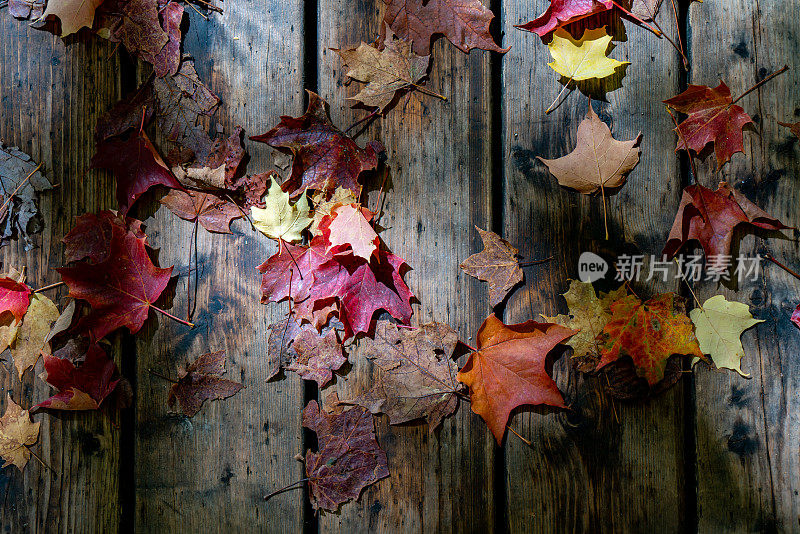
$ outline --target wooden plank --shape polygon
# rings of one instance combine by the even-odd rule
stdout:
[[[37,248],[26,252],[20,242],[2,248],[3,272],[10,266],[25,268],[29,284],[37,288],[61,279],[54,270],[63,264],[63,247],[60,240],[71,227],[75,216],[112,203],[114,184],[110,174],[87,170],[94,151],[93,131],[98,116],[120,97],[120,61],[113,44],[85,35],[71,38],[67,47],[59,37],[29,27],[27,22],[13,19],[6,8],[0,11],[0,102],[0,138],[12,146],[16,145],[43,164],[49,179],[61,187],[42,195],[39,204],[44,223],[44,232],[36,237]],[[13,466],[0,471],[0,523],[2,532],[117,532],[121,512],[119,496],[120,437],[119,420],[102,413],[68,413],[48,412],[33,416],[42,423],[39,443],[32,449],[53,469],[45,470],[33,457],[22,474]],[[0,413],[6,410],[6,392],[26,409],[43,400],[53,392],[38,376],[43,370],[41,361],[20,380],[8,355],[0,374]],[[62,289],[47,293],[57,304],[62,304],[66,291]],[[117,348],[114,352],[118,363],[120,352]]]
[[[459,265],[467,256],[482,249],[474,224],[485,228],[491,225],[492,133],[490,54],[476,49],[467,56],[442,38],[433,48],[430,88],[448,97],[448,102],[417,94],[403,100],[357,139],[362,143],[376,138],[386,145],[392,185],[386,192],[385,210],[380,220],[383,242],[413,268],[405,279],[420,301],[411,324],[440,321],[451,325],[465,341],[473,335],[490,310],[485,286],[460,272]],[[344,505],[338,514],[321,514],[320,532],[389,532],[492,531],[494,526],[493,443],[484,423],[463,402],[456,416],[446,421],[438,433],[429,434],[426,424],[388,426],[385,415],[377,420],[378,440],[387,453],[391,476],[364,491],[359,502]],[[330,104],[333,123],[345,127],[368,114],[365,110],[352,110],[346,97],[356,94],[359,84],[343,87],[347,81],[340,57],[329,50],[372,41],[378,34],[382,18],[373,1],[323,0],[319,3],[319,92]],[[357,359],[346,379],[337,382],[340,399],[354,396],[369,386],[374,371],[369,363]],[[379,184],[368,184],[370,208],[376,207]]]
[[[291,492],[264,503],[263,495],[303,478],[302,465],[292,457],[302,451],[300,415],[303,404],[303,385],[291,372],[285,380],[265,384],[267,327],[286,313],[285,307],[260,305],[260,277],[255,268],[278,248],[239,219],[231,236],[213,235],[200,228],[198,238],[200,280],[194,331],[159,316],[137,340],[137,345],[136,528],[139,532],[218,532],[241,531],[297,532],[303,528],[303,492]],[[303,107],[302,77],[303,1],[252,0],[226,3],[224,15],[210,14],[208,22],[193,13],[184,48],[195,57],[198,74],[223,101],[217,117],[227,133],[240,124],[249,136],[262,133],[278,123],[280,114],[299,115]],[[150,368],[174,377],[178,366],[204,353],[226,349],[228,376],[245,384],[247,388],[226,401],[207,403],[193,419],[176,414],[165,405],[170,384],[148,373]],[[159,247],[161,265],[174,265],[180,275],[171,309],[178,317],[187,315],[187,277],[192,225],[176,217],[167,208],[139,207],[139,215],[153,214],[145,219],[152,242]],[[272,169],[271,151],[264,145],[247,141],[250,174]]]
[[[619,90],[608,93],[608,102],[593,103],[605,122],[613,121],[614,138],[633,139],[639,131],[644,136],[641,161],[619,193],[608,199],[610,241],[605,241],[602,200],[563,189],[535,157],[555,158],[574,149],[578,124],[587,114],[587,98],[576,93],[551,115],[543,113],[563,87],[549,66],[549,51],[537,35],[512,28],[546,11],[547,1],[504,0],[505,43],[513,48],[503,65],[505,189],[505,235],[527,259],[554,257],[553,261],[526,270],[526,286],[510,299],[505,320],[514,323],[567,311],[560,294],[568,288],[567,278],[577,278],[577,260],[582,251],[600,252],[615,257],[625,253],[660,254],[671,224],[681,183],[670,120],[660,102],[678,91],[679,67],[673,49],[644,30],[627,23],[627,41],[619,44],[611,57],[632,62]],[[554,376],[572,410],[560,413],[525,413],[514,416],[510,424],[534,444],[530,447],[511,435],[506,438],[505,453],[508,524],[511,532],[677,532],[686,525],[684,493],[684,415],[681,384],[649,402],[622,403],[609,397],[598,380],[580,377],[564,357],[555,365]],[[678,288],[676,281],[634,285],[640,296]],[[667,33],[676,34],[672,11],[665,5],[658,19]]]
[[[696,414],[698,530],[736,532],[771,531],[797,531],[800,506],[797,495],[800,490],[800,431],[797,424],[799,380],[796,354],[800,351],[800,332],[788,319],[800,299],[800,282],[773,265],[766,264],[759,280],[739,283],[738,291],[725,290],[710,282],[700,286],[699,295],[702,300],[722,291],[728,298],[749,304],[754,315],[766,321],[744,335],[745,357],[742,368],[753,376],[747,380],[730,371],[715,372],[701,366],[696,375]],[[745,154],[738,154],[716,174],[714,156],[698,164],[699,184],[713,188],[721,180],[727,180],[754,202],[789,225],[798,226],[800,155],[797,140],[776,121],[793,122],[800,120],[800,77],[795,60],[800,53],[796,22],[800,16],[800,6],[795,2],[749,2],[734,0],[723,5],[717,3],[693,4],[690,9],[691,60],[690,83],[716,86],[721,78],[729,85],[735,98],[759,80],[788,63],[793,69],[738,102],[755,119],[755,132],[745,132]],[[745,236],[735,254],[750,256],[769,253],[797,270],[800,264],[797,235],[787,232],[792,241],[765,234]]]

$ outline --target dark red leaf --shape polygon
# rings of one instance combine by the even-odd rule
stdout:
[[[225,373],[225,351],[220,351],[202,355],[185,370],[179,370],[179,381],[172,386],[168,398],[169,407],[174,406],[177,399],[184,414],[190,417],[196,414],[206,400],[226,399],[244,388],[243,384],[222,378]]]
[[[131,231],[138,238],[147,238],[142,229],[142,222],[133,218],[123,217],[110,210],[103,210],[96,214],[88,213],[78,217],[72,229],[62,240],[65,245],[65,262],[71,262],[86,259],[93,263],[101,262],[107,259],[111,251],[111,243]]]
[[[542,38],[546,37],[549,33],[558,28],[583,18],[612,8],[613,4],[612,0],[552,0],[545,12],[534,20],[522,25],[516,25],[515,27],[538,34]]]
[[[119,382],[116,371],[116,366],[101,347],[97,344],[92,344],[87,352],[83,363],[77,365],[72,361],[55,357],[47,354],[43,354],[47,383],[58,390],[57,394],[36,405],[37,407],[64,410],[97,410],[105,398],[112,392]]]
[[[188,221],[196,221],[209,232],[230,233],[230,225],[233,220],[242,217],[242,211],[231,202],[208,193],[195,191],[188,191],[172,190],[169,194],[162,198],[161,203],[166,206],[177,216]]]

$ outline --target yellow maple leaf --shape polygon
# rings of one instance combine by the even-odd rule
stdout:
[[[611,40],[611,36],[607,34],[605,26],[597,29],[587,29],[580,40],[576,40],[563,28],[556,31],[551,42],[547,44],[554,61],[548,64],[552,68],[561,75],[576,81],[607,77],[613,74],[618,67],[628,64],[630,62],[621,62],[606,56]]]
[[[29,447],[38,441],[40,423],[31,421],[29,413],[14,402],[9,394],[7,398],[7,406],[5,414],[0,419],[0,459],[5,460],[4,467],[14,464],[21,470],[25,467],[31,455]]]
[[[261,232],[270,238],[283,240],[289,242],[298,242],[302,239],[301,232],[311,224],[312,220],[309,216],[310,208],[305,192],[293,206],[289,202],[289,193],[283,191],[278,183],[273,178],[269,189],[264,197],[265,208],[252,207],[251,212],[254,226]]]

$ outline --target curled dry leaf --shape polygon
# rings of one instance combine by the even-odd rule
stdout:
[[[302,195],[294,204],[290,204],[290,195],[282,190],[280,186],[274,178],[263,201],[265,208],[251,207],[251,215],[254,225],[261,233],[273,239],[289,242],[298,242],[302,240],[302,231],[311,224],[310,209],[307,195]]]
[[[580,19],[612,8],[613,4],[612,0],[552,0],[545,12],[534,20],[524,24],[514,26],[520,29],[535,33],[544,38],[552,31],[565,25]]]
[[[300,326],[290,314],[286,318],[269,326],[270,332],[267,345],[268,359],[267,380],[273,379],[297,357],[297,353],[292,345],[295,338],[299,335],[302,330]]]
[[[426,75],[430,60],[430,55],[421,56],[414,53],[410,42],[398,38],[390,31],[385,31],[386,37],[383,42],[383,49],[362,42],[358,47],[343,50],[333,49],[350,68],[346,75],[351,78],[367,84],[358,94],[349,98],[366,106],[377,108],[382,114],[393,101],[398,92],[417,86]]]
[[[7,394],[6,411],[0,419],[0,456],[4,461],[3,467],[14,465],[23,470],[31,456],[31,452],[28,448],[38,440],[40,426],[39,422],[32,422],[29,412],[23,409],[13,401],[10,394]]]
[[[779,125],[790,129],[791,133],[795,135],[796,137],[800,138],[800,122],[790,123],[789,123],[778,121]]]
[[[340,186],[353,191],[357,197],[360,190],[358,179],[362,171],[368,171],[376,168],[378,163],[378,153],[384,151],[378,142],[370,142],[364,150],[331,123],[325,101],[315,93],[309,91],[309,105],[304,115],[297,118],[282,115],[280,124],[267,133],[252,137],[252,140],[266,143],[293,155],[292,172],[289,179],[283,184],[283,189],[288,192],[292,198],[304,193],[305,189],[333,191]]]
[[[429,55],[434,38],[439,35],[443,35],[460,50],[467,53],[474,48],[478,48],[503,53],[507,52],[509,48],[502,49],[494,41],[489,31],[489,26],[494,17],[493,13],[478,0],[384,0],[387,5],[384,17],[384,23],[393,30],[396,35],[412,44],[414,53],[421,56]]]
[[[160,200],[161,204],[165,205],[177,216],[188,221],[196,221],[204,228],[210,232],[225,233],[230,233],[230,225],[232,221],[243,216],[241,210],[233,203],[207,192],[171,190],[168,194]]]
[[[458,380],[470,387],[472,411],[484,419],[500,445],[502,441],[511,411],[522,405],[547,405],[561,408],[565,407],[561,393],[547,371],[547,356],[556,346],[573,336],[576,332],[560,325],[530,321],[521,324],[505,325],[493,313],[484,322],[477,334],[478,345],[458,374]]]
[[[60,21],[60,32],[58,33],[62,38],[77,32],[84,27],[92,28],[96,10],[104,0],[49,0],[45,10],[41,17],[42,20],[55,17]]]
[[[688,241],[695,240],[699,242],[705,252],[708,266],[719,269],[723,264],[725,255],[729,255],[735,228],[742,224],[747,224],[767,230],[780,230],[788,227],[762,210],[725,182],[721,182],[717,190],[713,191],[698,184],[688,186],[684,189],[676,217],[663,252],[667,257],[672,258]]]
[[[453,414],[458,406],[457,393],[461,387],[456,377],[457,368],[452,358],[459,337],[449,326],[439,323],[429,323],[414,329],[402,329],[387,321],[378,321],[374,339],[364,338],[360,345],[362,355],[371,360],[382,371],[374,380],[370,389],[347,403],[363,406],[374,414],[384,413],[388,415],[390,424],[399,424],[418,419],[426,419],[431,433],[439,426],[443,419]]]
[[[493,232],[480,229],[476,226],[484,245],[484,250],[467,258],[460,266],[462,270],[469,275],[489,283],[489,290],[490,304],[494,307],[503,301],[511,289],[523,280],[523,273],[518,260],[519,251],[508,242]]]
[[[617,68],[629,64],[629,62],[623,62],[607,57],[611,40],[611,36],[607,34],[605,26],[595,29],[587,29],[579,40],[573,38],[566,30],[560,29],[555,32],[552,40],[548,45],[553,61],[548,64],[554,71],[571,80],[580,81],[605,78],[614,74]]]
[[[705,354],[709,354],[716,367],[734,370],[744,377],[750,377],[741,370],[741,361],[745,354],[740,338],[744,331],[763,321],[753,318],[747,305],[742,303],[727,301],[723,295],[717,295],[706,300],[702,307],[691,310],[690,317],[695,326],[695,332],[701,349]]]
[[[39,294],[32,294],[30,304],[20,327],[11,346],[11,352],[20,381],[24,372],[35,364],[46,345],[46,339],[50,331],[52,323],[59,317],[59,311],[55,304],[46,296]]]
[[[37,197],[39,192],[52,189],[50,182],[37,168],[37,164],[32,161],[31,157],[15,147],[7,147],[0,142],[0,205],[6,205],[0,215],[0,245],[6,244],[16,237],[21,237],[25,243],[25,250],[33,249],[32,235],[42,231],[43,225],[39,212]]]
[[[358,406],[346,411],[328,414],[321,410],[317,402],[312,399],[303,411],[303,426],[317,433],[318,452],[307,451],[305,456],[310,500],[314,508],[335,511],[343,503],[353,499],[357,499],[364,488],[389,475],[386,453],[380,447],[375,437],[373,417],[368,411]]]
[[[611,305],[612,318],[608,321],[598,339],[601,356],[598,370],[624,357],[630,358],[639,377],[644,378],[651,387],[664,379],[667,362],[672,354],[693,356],[703,359],[704,357],[692,328],[692,323],[686,315],[683,299],[673,293],[666,293],[643,302],[634,295],[627,295]]]
[[[82,363],[43,354],[45,373],[42,377],[47,383],[58,390],[56,394],[34,407],[43,408],[61,410],[96,410],[115,388],[119,381],[115,364],[106,354],[99,344],[95,343],[89,347]]]
[[[179,380],[171,387],[168,399],[169,407],[174,406],[176,399],[183,413],[190,417],[196,414],[206,400],[215,400],[228,398],[244,388],[243,384],[222,378],[225,373],[225,350],[202,355],[185,369],[179,369]]]

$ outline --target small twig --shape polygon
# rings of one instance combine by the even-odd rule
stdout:
[[[800,274],[793,270],[788,267],[774,258],[771,254],[765,254],[764,257],[788,273],[799,280],[800,280]]]
[[[238,203],[233,200],[228,193],[224,193],[224,196],[239,209],[243,216],[248,222],[251,226],[253,231],[257,231],[257,230],[249,216]]]
[[[355,127],[364,122],[378,115],[379,109],[380,108],[376,108],[374,111],[365,117],[359,120],[354,123],[344,131],[344,134],[346,134]]]
[[[532,442],[523,437],[510,426],[512,425],[507,425],[508,430],[509,430],[527,445],[530,447],[532,446]]]
[[[545,114],[549,114],[557,107],[556,105],[559,101],[564,92],[574,80],[574,77],[570,77],[568,81],[564,86],[555,99],[545,111]]]
[[[538,260],[534,260],[526,262],[520,262],[517,264],[521,267],[524,267],[545,263],[554,259],[554,255],[544,259]]]
[[[732,106],[738,102],[743,98],[752,92],[756,90],[774,78],[784,73],[789,70],[789,66],[785,65],[783,68],[773,73],[762,80],[746,91],[734,100],[728,106],[728,108]]]
[[[288,253],[294,264],[297,270],[301,280],[303,280],[303,275],[301,270],[296,260],[292,254],[288,247],[285,247],[286,252]],[[280,238],[279,239],[279,248],[283,248],[285,244],[284,240]]]
[[[462,344],[473,352],[478,352],[478,350],[463,341],[460,341]]]
[[[152,375],[174,384],[176,384],[179,382],[176,380],[174,380],[168,377],[156,372],[151,369],[148,369],[148,372]]]
[[[702,310],[704,310],[702,305],[690,284],[688,282],[683,276],[683,272],[677,259],[673,259],[678,267],[678,271],[681,278],[684,282],[692,295],[698,307]]]
[[[402,328],[413,330],[418,329],[418,327],[411,326],[398,323],[397,322],[395,326]]]
[[[286,491],[294,489],[299,489],[303,486],[299,486],[311,479],[309,478],[305,478],[298,481],[288,485],[284,487],[274,491],[264,497],[264,501],[268,500],[274,496]]]
[[[53,470],[47,463],[43,461],[43,459],[32,450],[30,446],[23,444],[23,445],[34,458],[39,461],[42,466],[51,471]]]
[[[679,51],[681,55],[684,62],[684,68],[688,73],[689,67],[689,61],[684,49],[680,29],[680,24],[678,12],[675,0],[671,0],[672,9],[674,14],[677,33],[678,42],[680,47]],[[669,38],[665,34],[665,37]]]
[[[62,285],[65,285],[65,282],[61,281],[55,283],[44,286],[33,290],[32,293],[37,293],[48,290],[53,289]]]
[[[27,175],[24,180],[20,182],[16,188],[0,207],[0,214],[2,214],[5,209],[10,201],[12,200],[15,195],[32,176],[35,173],[40,169],[43,163],[39,163],[36,168]]]
[[[194,324],[188,321],[179,318],[169,313],[162,309],[157,307],[150,303],[150,308],[180,323],[190,327],[190,328],[194,328],[195,326]]]
[[[208,20],[208,17],[200,11],[199,10],[199,9],[190,2],[187,2],[193,10],[206,20]]]
[[[212,4],[205,0],[191,0],[202,4],[211,10],[219,13],[223,13],[223,9],[216,6]]]

